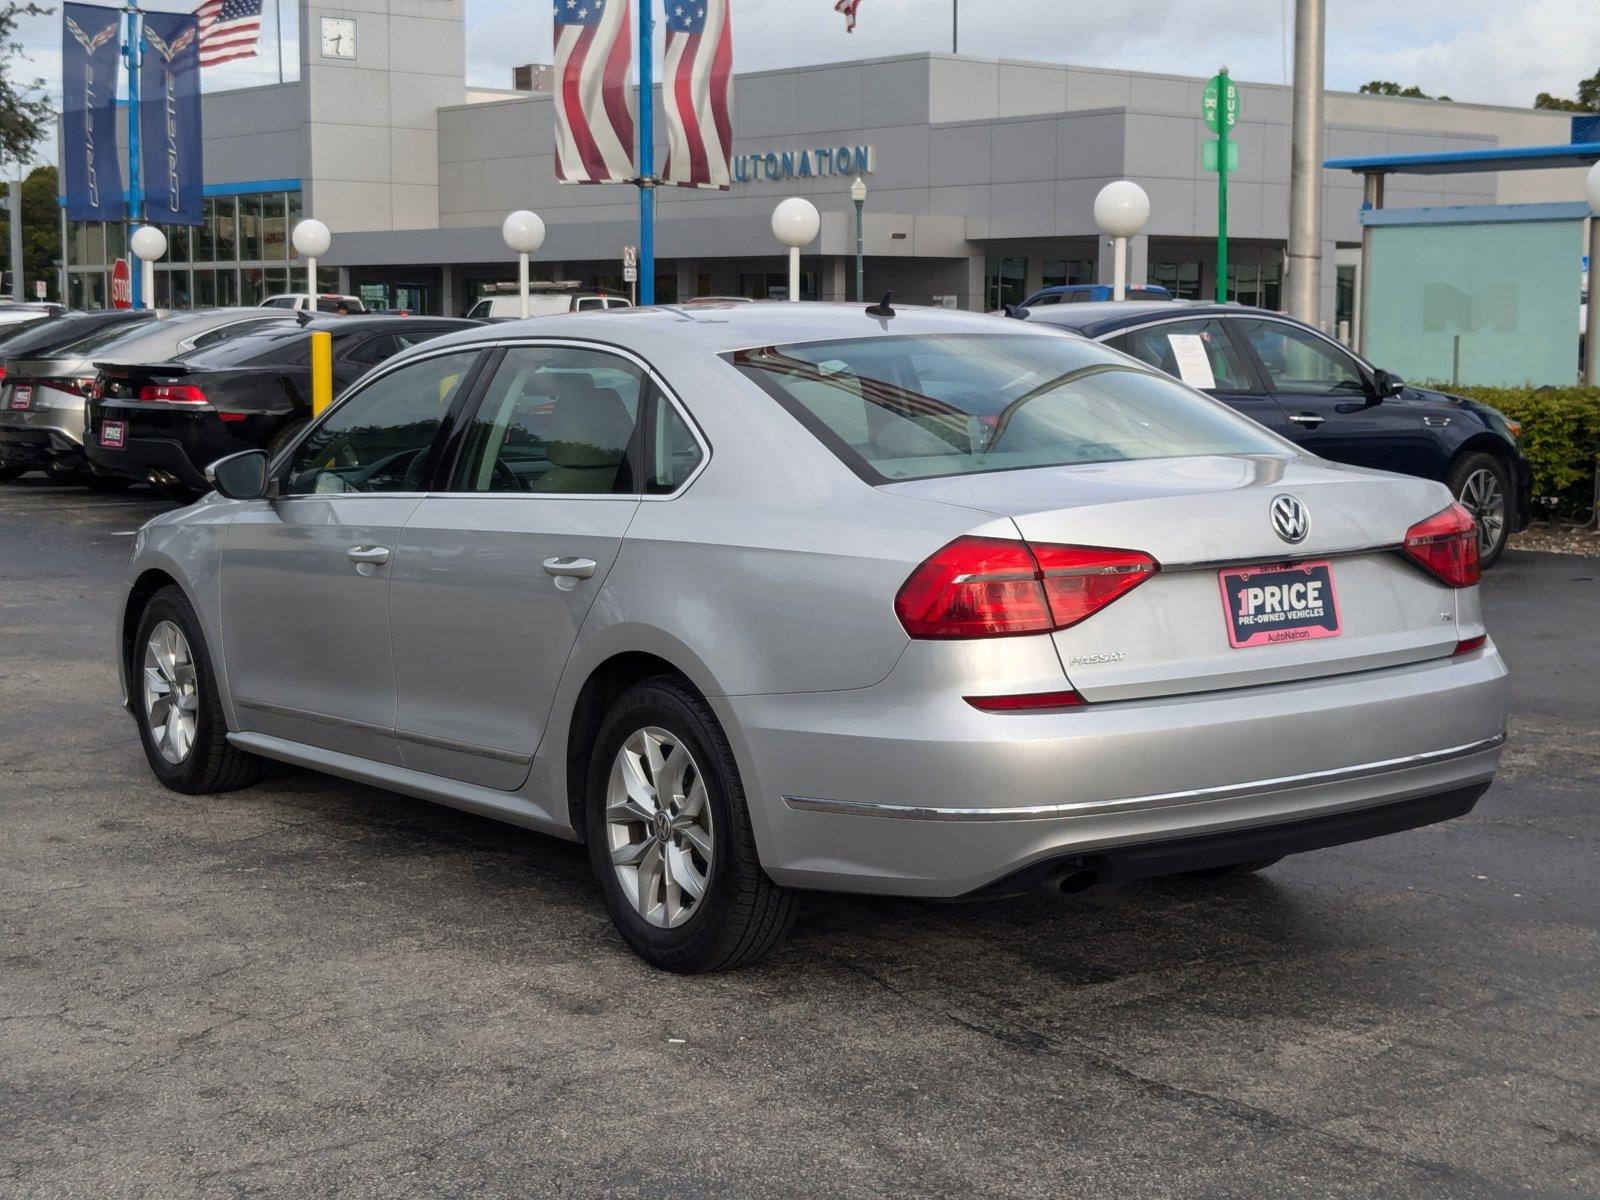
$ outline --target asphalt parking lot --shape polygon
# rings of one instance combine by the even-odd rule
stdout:
[[[1490,628],[1514,669],[1513,739],[1499,783],[1465,820],[1295,859],[1237,884],[1162,882],[1060,897],[958,904],[813,896],[794,938],[765,966],[735,975],[682,979],[651,971],[614,937],[579,848],[410,799],[282,767],[255,789],[211,799],[165,793],[147,772],[132,723],[116,707],[110,602],[137,524],[164,507],[141,493],[104,497],[30,478],[0,490],[0,707],[0,1194],[7,1196],[514,1196],[1391,1197],[1592,1196],[1600,1193],[1600,847],[1600,560],[1513,552],[1484,585]]]

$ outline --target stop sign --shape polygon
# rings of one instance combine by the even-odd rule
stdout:
[[[111,275],[111,303],[114,308],[125,309],[132,307],[131,274],[128,259],[119,257],[114,264]]]

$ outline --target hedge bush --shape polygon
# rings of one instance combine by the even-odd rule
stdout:
[[[1595,502],[1595,461],[1600,452],[1600,388],[1465,387],[1457,386],[1443,389],[1486,403],[1522,425],[1522,447],[1533,471],[1533,494],[1555,510],[1555,515],[1572,517],[1588,515]]]

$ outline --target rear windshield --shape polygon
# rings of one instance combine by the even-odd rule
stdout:
[[[740,351],[727,356],[734,366],[772,395],[864,479],[881,482],[1029,468],[1210,454],[1285,453],[1292,447],[1219,404],[1100,345],[1068,336],[968,335],[897,336],[786,345]]]
[[[174,361],[207,368],[225,368],[262,362],[292,364],[309,361],[309,337],[304,327],[296,323],[274,323],[265,329],[243,334],[218,344],[200,348],[178,356]]]

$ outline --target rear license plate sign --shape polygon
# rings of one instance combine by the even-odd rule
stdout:
[[[12,389],[9,407],[14,410],[25,410],[31,407],[32,389],[30,385],[19,385]]]
[[[125,422],[120,420],[107,420],[102,423],[99,438],[99,443],[102,447],[119,449],[124,448],[125,444],[126,431]]]
[[[1303,562],[1229,569],[1218,572],[1230,646],[1240,648],[1304,641],[1339,636],[1341,625],[1331,565],[1326,559]]]

